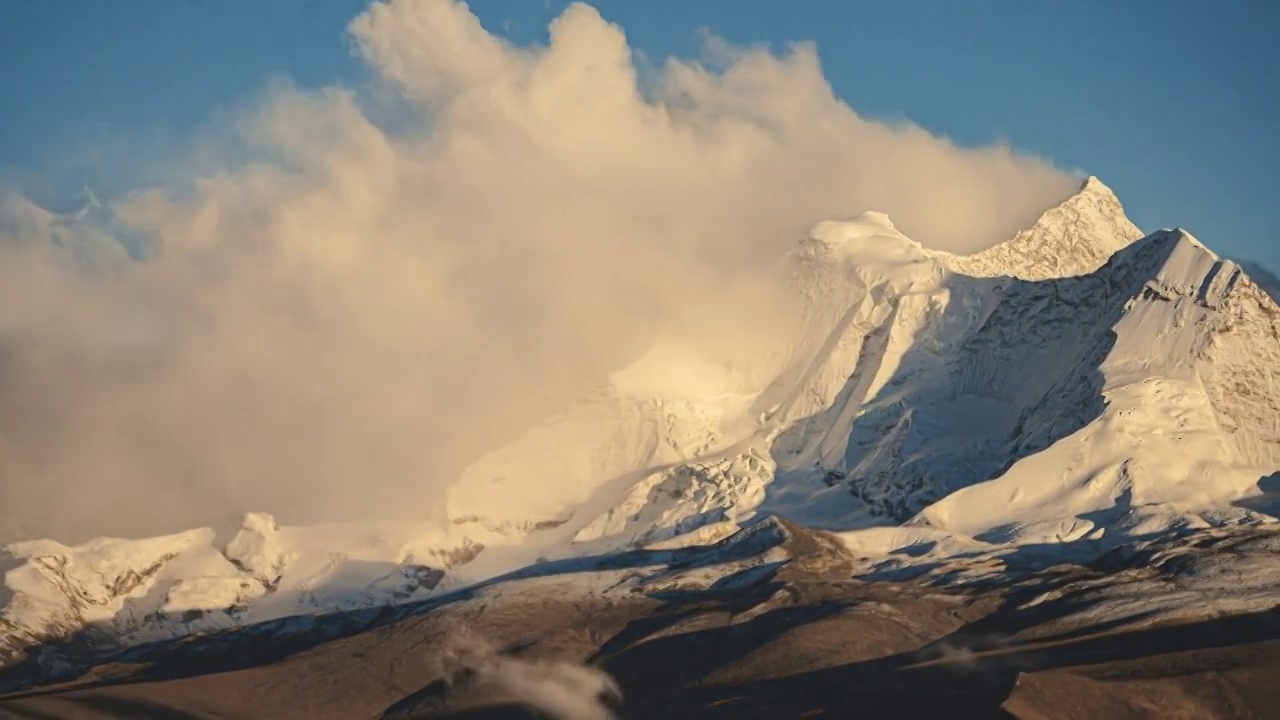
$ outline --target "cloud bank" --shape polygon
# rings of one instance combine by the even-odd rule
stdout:
[[[144,188],[111,205],[114,221],[149,247],[147,260],[134,263],[86,219],[55,217],[11,196],[0,215],[0,537],[51,535],[67,541],[99,534],[143,535],[217,521],[250,510],[271,511],[287,523],[388,516],[441,519],[441,493],[466,464],[574,399],[643,351],[661,328],[689,314],[724,318],[744,351],[777,335],[769,270],[814,221],[875,209],[888,212],[901,230],[930,247],[969,252],[1005,239],[1074,190],[1076,180],[1047,163],[1004,147],[960,148],[915,126],[866,120],[832,94],[812,45],[795,45],[782,54],[710,41],[702,62],[671,59],[642,81],[623,32],[586,5],[573,5],[551,24],[547,46],[517,47],[487,32],[464,4],[447,0],[376,3],[350,25],[352,44],[377,81],[376,93],[340,87],[307,90],[276,83],[235,120],[226,164],[166,187]]]

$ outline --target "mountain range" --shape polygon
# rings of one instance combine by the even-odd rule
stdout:
[[[0,661],[27,674],[72,672],[90,658],[133,646],[295,618],[437,604],[479,588],[526,582],[553,566],[572,570],[568,591],[595,596],[619,585],[641,594],[714,586],[741,571],[773,572],[796,557],[763,546],[735,555],[752,536],[815,537],[837,545],[852,577],[898,581],[950,573],[978,579],[1174,545],[1188,538],[1263,532],[1280,516],[1280,404],[1274,376],[1280,365],[1280,315],[1273,275],[1220,257],[1183,229],[1144,233],[1130,222],[1113,191],[1090,177],[1076,193],[1014,238],[971,256],[932,251],[909,239],[881,212],[817,224],[787,255],[785,269],[798,312],[795,340],[773,348],[713,348],[669,336],[582,401],[476,461],[448,491],[446,523],[362,522],[306,527],[281,526],[267,513],[250,513],[236,529],[203,528],[147,539],[100,538],[75,547],[41,539],[11,543],[0,561]],[[1221,578],[1198,576],[1199,590],[1163,600],[1168,612],[1189,612],[1210,596],[1235,608],[1274,606],[1280,583],[1274,572],[1260,574],[1223,600]],[[666,568],[647,577],[618,575],[638,553],[649,553],[641,566]],[[690,566],[682,552],[712,558]]]

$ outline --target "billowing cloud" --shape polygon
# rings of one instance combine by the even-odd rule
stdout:
[[[5,528],[72,539],[98,533],[142,534],[206,523],[247,510],[272,510],[286,523],[385,515],[439,517],[441,491],[470,461],[583,393],[644,350],[658,329],[683,317],[722,318],[716,341],[736,340],[744,351],[777,335],[768,271],[814,221],[875,209],[887,211],[900,229],[931,247],[969,252],[1011,235],[1075,188],[1071,176],[1006,147],[960,148],[915,126],[869,121],[833,95],[811,45],[797,45],[780,54],[711,41],[705,64],[672,59],[641,83],[624,33],[586,5],[573,5],[554,21],[546,47],[517,47],[487,32],[462,2],[377,2],[350,25],[355,47],[385,91],[368,93],[337,87],[312,91],[276,84],[234,122],[239,142],[225,157],[249,157],[169,186],[141,190],[114,204],[115,217],[149,242],[150,257],[140,264],[113,256],[87,226],[67,225],[58,244],[40,222],[0,223],[0,458]],[[90,249],[92,273],[64,258],[68,237]],[[40,215],[15,199],[9,210]]]

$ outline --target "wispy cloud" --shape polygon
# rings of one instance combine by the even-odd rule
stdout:
[[[443,642],[429,651],[442,674],[456,684],[459,678],[466,677],[465,683],[497,702],[517,702],[533,708],[556,720],[612,720],[615,716],[609,704],[618,704],[623,698],[619,686],[609,674],[596,667],[549,659],[529,659],[501,653],[486,640],[465,625],[455,624]]]

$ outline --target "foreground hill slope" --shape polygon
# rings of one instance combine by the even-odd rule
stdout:
[[[1278,546],[1275,531],[1221,532],[1087,565],[1061,565],[1052,573],[1010,570],[998,586],[975,577],[961,582],[861,582],[848,577],[859,561],[835,536],[769,520],[714,546],[623,554],[607,560],[547,564],[474,589],[395,610],[346,612],[306,621],[298,619],[137,648],[53,684],[30,688],[36,666],[24,666],[0,681],[0,716],[66,720],[212,718],[558,718],[565,720],[624,718],[930,717],[1089,720],[1096,718],[1267,718],[1279,700],[1280,616],[1263,603],[1222,606],[1223,589],[1210,578],[1224,571],[1265,569]]]

